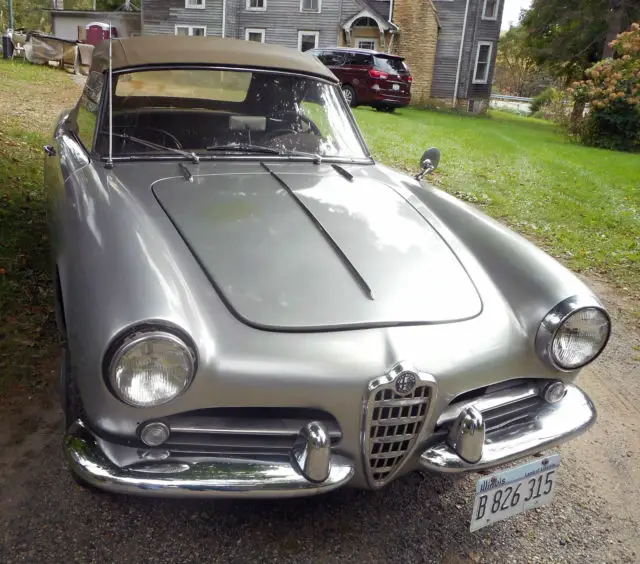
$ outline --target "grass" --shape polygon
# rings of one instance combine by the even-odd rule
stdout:
[[[569,142],[558,127],[546,121],[516,116],[507,112],[492,111],[489,117],[473,117],[448,113],[402,109],[393,114],[378,113],[368,108],[357,108],[355,114],[369,145],[377,160],[415,174],[421,153],[430,146],[437,146],[442,152],[440,167],[430,179],[435,185],[463,199],[478,205],[487,213],[527,236],[575,271],[585,273],[594,272],[604,275],[609,281],[634,293],[640,292],[640,155],[589,148]]]
[[[0,63],[0,97],[3,101],[3,109],[0,115],[0,399],[8,399],[3,395],[10,389],[14,394],[20,388],[32,393],[51,384],[49,374],[55,367],[57,348],[53,319],[53,308],[50,278],[50,263],[46,224],[46,202],[43,190],[43,146],[47,141],[47,135],[58,112],[71,103],[77,92],[68,76],[63,71],[26,64],[20,61],[2,61]]]

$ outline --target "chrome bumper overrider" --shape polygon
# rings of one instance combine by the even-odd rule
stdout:
[[[478,471],[503,464],[560,444],[586,431],[596,421],[596,410],[590,399],[579,388],[568,384],[566,396],[556,404],[545,404],[532,420],[508,426],[485,434],[481,415],[472,405],[465,409],[461,410],[448,436],[445,440],[430,447],[420,456],[420,463],[423,468],[438,472],[453,472]]]
[[[69,428],[65,438],[65,448],[72,470],[89,484],[111,492],[140,495],[188,497],[248,497],[255,498],[308,496],[326,492],[346,484],[354,475],[354,464],[344,456],[330,452],[330,443],[322,424],[313,422],[303,427],[292,453],[290,461],[267,461],[231,458],[203,458],[192,462],[164,460],[121,468],[108,458],[95,437],[80,420]]]

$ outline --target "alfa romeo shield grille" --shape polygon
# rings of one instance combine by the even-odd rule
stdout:
[[[402,372],[394,380],[371,391],[366,410],[365,443],[365,460],[370,480],[374,486],[381,486],[392,477],[412,451],[424,424],[431,398],[431,387],[420,382],[417,386],[415,374]],[[408,390],[407,381],[411,384]]]

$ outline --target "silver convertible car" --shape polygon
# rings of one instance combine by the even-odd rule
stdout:
[[[547,502],[553,493],[559,454],[540,454],[586,430],[597,418],[593,403],[574,383],[580,369],[601,354],[610,334],[610,320],[601,303],[579,279],[525,239],[422,180],[437,164],[438,150],[427,151],[414,178],[374,162],[333,74],[314,57],[281,47],[226,39],[179,37],[143,37],[102,42],[95,50],[86,86],[76,107],[60,117],[44,159],[55,267],[58,324],[65,344],[60,382],[67,425],[64,447],[73,473],[82,484],[113,492],[159,496],[291,497],[318,494],[344,486],[377,489],[414,470],[442,473],[485,471],[478,481],[472,529]],[[526,463],[488,476],[485,470],[533,455]]]

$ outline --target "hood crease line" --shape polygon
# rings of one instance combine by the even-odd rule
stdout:
[[[372,289],[362,275],[319,220],[296,194],[291,188],[278,174],[262,161],[259,163],[283,188],[296,203],[323,236],[348,270],[367,298],[374,301],[375,299]]]

